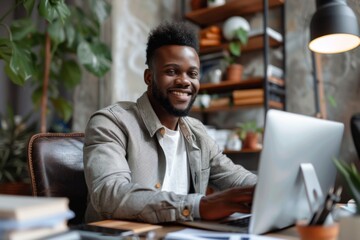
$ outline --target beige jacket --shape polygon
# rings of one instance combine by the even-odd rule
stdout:
[[[107,219],[123,219],[143,221],[153,223],[175,221],[193,221],[193,209],[200,194],[205,194],[208,184],[220,190],[236,186],[255,185],[257,177],[239,165],[234,165],[232,161],[224,155],[212,138],[208,135],[204,126],[200,121],[189,117],[180,118],[179,125],[185,140],[191,175],[193,193],[186,195],[178,195],[174,193],[160,191],[165,172],[165,154],[158,141],[164,133],[164,129],[152,108],[145,92],[136,102],[120,102],[98,111],[91,117],[85,132],[84,157],[84,165],[86,181],[88,186],[90,200],[86,214],[86,222]]]

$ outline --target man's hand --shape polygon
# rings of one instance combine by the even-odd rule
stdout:
[[[200,202],[200,213],[201,219],[208,220],[214,220],[226,217],[236,212],[250,213],[252,200],[255,187],[251,186],[252,187],[238,187],[219,192],[203,197]]]

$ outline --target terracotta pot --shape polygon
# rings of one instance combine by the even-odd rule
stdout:
[[[254,132],[248,132],[246,135],[246,136],[243,142],[243,148],[250,149],[257,149],[258,147],[258,142],[259,134]]]
[[[30,183],[16,182],[10,182],[8,183],[0,183],[0,194],[20,195],[32,195],[32,190],[31,185]]]
[[[339,232],[339,224],[335,223],[331,225],[311,225],[311,226],[301,223],[296,225],[296,228],[300,236],[300,240],[336,240],[338,236]]]
[[[242,79],[243,70],[243,66],[239,64],[232,64],[227,67],[227,71],[226,80],[229,81],[241,81]]]

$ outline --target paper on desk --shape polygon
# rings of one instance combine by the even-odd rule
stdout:
[[[169,233],[165,236],[165,240],[206,240],[210,239],[223,240],[280,240],[280,238],[275,238],[271,237],[261,236],[249,234],[244,234],[229,232],[219,232],[203,230],[190,228],[185,228],[185,229],[178,231],[170,233]]]

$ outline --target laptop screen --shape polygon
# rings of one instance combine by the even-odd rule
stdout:
[[[303,219],[308,219],[312,216],[310,205],[305,190],[304,180],[301,173],[300,165],[304,163],[309,163],[314,167],[322,192],[326,194],[335,181],[336,171],[332,159],[338,156],[344,129],[343,123],[334,122],[297,114],[275,110],[268,110],[266,118],[263,147],[260,157],[258,172],[258,182],[255,192],[249,231],[251,233],[260,234],[292,225],[298,220]]]

